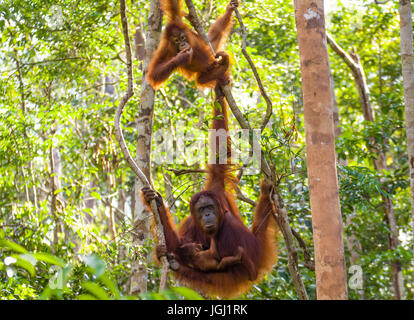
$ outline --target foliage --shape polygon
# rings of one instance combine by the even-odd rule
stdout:
[[[160,271],[152,262],[141,258],[152,250],[151,238],[141,249],[132,246],[134,194],[134,177],[119,152],[113,129],[114,113],[127,83],[118,1],[7,0],[0,2],[0,260],[0,299],[129,299],[131,264],[138,259],[147,268],[149,293],[140,295],[140,299],[200,298],[186,288],[174,288],[174,281],[170,279],[171,289],[157,294]],[[390,261],[398,258],[402,263],[407,299],[413,299],[413,252],[401,68],[399,54],[398,1],[377,5],[372,1],[343,1],[326,16],[329,33],[346,51],[353,47],[361,58],[376,114],[376,123],[366,123],[363,119],[357,91],[351,72],[338,56],[329,50],[342,131],[336,142],[338,159],[342,161],[338,168],[341,204],[345,229],[344,238],[356,237],[360,244],[356,263],[362,267],[364,275],[364,293],[349,289],[349,299],[392,299]],[[313,256],[311,216],[307,175],[300,68],[292,1],[245,0],[239,8],[248,32],[247,47],[274,107],[270,123],[261,134],[261,143],[265,155],[281,179],[280,187],[292,227],[298,232]],[[178,222],[187,214],[190,195],[201,188],[204,178],[203,173],[176,175],[170,169],[203,169],[207,155],[195,140],[206,144],[213,96],[207,91],[198,92],[194,85],[175,75],[156,95],[153,148],[153,178],[157,189],[164,195],[171,184],[174,200],[165,196]],[[241,30],[236,22],[228,47],[233,62],[232,89],[237,102],[252,127],[259,128],[266,106],[250,68],[241,53]],[[266,278],[240,299],[297,299],[287,266],[286,248],[281,240],[279,262]],[[123,129],[131,154],[135,154],[136,136],[135,114],[139,104],[139,92],[142,79],[142,61],[134,56],[135,95],[127,106],[123,116]],[[381,203],[384,193],[392,198],[402,245],[396,250],[388,250],[388,229]],[[138,30],[145,34],[149,1],[132,1],[127,3],[131,37]],[[227,0],[194,1],[206,26],[224,11]],[[242,176],[240,187],[244,196],[255,201],[259,193],[260,173],[253,171]],[[379,173],[374,170],[371,160],[377,156],[368,146],[373,136],[386,153],[388,169]],[[315,273],[304,267],[303,251],[299,250],[300,271],[310,298],[316,298]],[[180,135],[194,138],[185,140],[186,148],[170,152],[161,148],[163,140],[170,138],[176,148]],[[238,201],[246,225],[251,222],[253,207],[246,202]],[[351,266],[351,251],[345,245],[347,267]],[[231,130],[240,128],[231,116]],[[61,290],[54,287],[56,280],[62,280]],[[56,199],[56,208],[52,211],[52,199]]]
[[[18,244],[6,239],[0,239],[0,248],[5,254],[5,264],[0,265],[0,271],[5,270],[9,278],[9,282],[1,283],[0,291],[4,299],[31,299],[35,298],[44,299],[112,300],[136,300],[138,297],[122,295],[117,285],[112,279],[106,263],[103,259],[94,254],[84,256],[74,265],[70,264],[51,254],[39,252],[29,252]],[[140,294],[140,299],[165,300],[185,299],[198,300],[204,299],[191,289],[183,287],[173,287],[159,293],[153,292],[144,293]],[[41,277],[48,280],[39,296],[35,295],[35,290],[29,287],[26,282]],[[8,255],[10,251],[15,253]]]

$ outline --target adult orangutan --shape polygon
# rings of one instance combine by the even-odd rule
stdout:
[[[147,81],[154,89],[158,89],[169,77],[175,71],[177,71],[189,80],[195,79],[198,87],[213,87],[217,84],[224,85],[228,83],[230,78],[229,65],[229,55],[221,50],[227,40],[232,27],[232,15],[234,10],[238,5],[238,0],[232,0],[227,7],[225,12],[211,27],[208,34],[208,38],[217,56],[214,56],[206,42],[201,38],[199,34],[192,30],[184,23],[182,19],[185,14],[182,10],[181,0],[161,0],[161,7],[168,21],[160,43],[149,65],[147,76]]]
[[[169,259],[174,258],[178,265],[174,273],[175,277],[183,284],[187,285],[204,294],[225,297],[234,297],[248,290],[253,283],[260,281],[264,274],[270,271],[277,260],[277,241],[279,234],[277,225],[273,215],[274,208],[270,198],[271,187],[264,179],[260,185],[261,193],[255,210],[253,222],[250,230],[243,224],[235,201],[234,194],[237,180],[232,173],[229,155],[231,139],[227,138],[227,163],[222,164],[218,163],[210,164],[208,168],[208,178],[204,186],[204,190],[193,195],[190,204],[190,215],[183,220],[177,231],[169,213],[160,195],[148,188],[142,188],[143,200],[148,203],[155,198],[163,227],[166,243],[166,248],[161,246],[156,247],[157,256],[166,255]],[[201,250],[209,250],[210,244],[214,243],[213,251],[217,261],[237,255],[241,247],[246,257],[235,263],[230,263],[224,267],[214,270],[201,270],[196,259],[192,260],[183,252],[183,248],[194,243],[200,245]],[[228,131],[227,106],[220,88],[216,87],[216,100],[214,111],[213,129]],[[210,148],[220,140],[216,137],[210,140]]]

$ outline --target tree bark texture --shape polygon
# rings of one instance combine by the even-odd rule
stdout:
[[[308,172],[310,191],[310,199],[314,237],[317,299],[347,299],[347,291],[346,272],[343,242],[343,230],[340,206],[335,154],[333,115],[333,102],[328,55],[326,43],[326,35],[324,19],[323,0],[294,0],[295,12],[301,65],[302,79]]]
[[[155,93],[151,86],[146,82],[145,78],[150,60],[158,45],[160,39],[162,24],[162,14],[159,8],[159,0],[152,0],[148,17],[148,27],[145,44],[145,58],[143,64],[142,89],[140,99],[140,105],[137,116],[137,135],[136,162],[149,181],[151,181],[151,147],[153,127],[153,118]],[[133,246],[141,253],[144,251],[139,249],[145,245],[145,240],[151,238],[150,226],[151,222],[151,217],[145,207],[141,200],[140,191],[144,185],[140,179],[136,177],[135,182],[135,200],[134,217]],[[134,295],[138,293],[147,291],[147,272],[146,263],[149,259],[148,255],[141,254],[139,258],[132,264],[131,271],[131,282],[130,293]],[[136,43],[136,47],[141,44]]]
[[[51,146],[49,151],[50,171],[50,188],[51,202],[50,206],[51,215],[54,221],[53,238],[52,246],[51,247],[52,253],[55,253],[58,242],[58,237],[60,222],[58,215],[57,203],[58,199],[58,194],[55,192],[60,189],[60,184],[59,175],[60,171],[58,168],[60,165],[60,163],[55,163],[61,160],[57,160],[57,151]]]
[[[414,69],[413,46],[412,15],[411,0],[399,0],[400,26],[400,43],[402,64],[402,68],[404,91],[406,122],[407,146],[409,164],[409,168],[411,191],[411,203],[413,230],[413,238],[414,236]]]
[[[350,254],[350,265],[354,265],[356,261],[360,259],[360,252],[362,248],[361,244],[355,233],[351,233],[348,237],[344,235],[345,244]],[[333,101],[333,113],[334,131],[335,139],[339,137],[342,134],[340,118],[338,106],[334,89],[335,87],[332,71],[331,71],[330,75],[332,95]],[[345,228],[349,227],[354,223],[352,220],[356,214],[354,210],[352,213],[347,216],[344,222]],[[348,166],[348,159],[340,159],[336,154],[337,165]],[[363,298],[363,295],[360,296]]]

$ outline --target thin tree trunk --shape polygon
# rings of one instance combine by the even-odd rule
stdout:
[[[359,253],[362,249],[361,243],[353,232],[348,236],[344,236],[346,246],[350,254],[350,266],[354,265],[356,261],[360,259],[360,255]],[[335,86],[333,76],[331,70],[330,76],[331,82],[331,86],[333,102],[333,113],[334,129],[335,139],[337,139],[342,133],[338,106],[334,88]],[[352,220],[356,214],[354,210],[346,217],[345,222],[345,229],[353,224]],[[337,164],[344,166],[348,166],[348,159],[340,159],[336,153]],[[360,289],[359,294],[361,299],[365,298],[364,297],[364,291]]]
[[[343,245],[343,231],[336,166],[333,118],[333,102],[328,55],[326,43],[323,0],[295,0],[295,12],[302,73],[302,88],[303,92],[307,158],[311,208],[314,234],[316,280],[318,299],[347,299],[347,287],[345,261]]]
[[[58,182],[59,184],[58,174],[56,170],[54,153],[54,149],[52,145],[49,150],[50,172],[50,185],[51,203],[50,212],[51,210],[51,215],[54,221],[53,240],[51,249],[54,254],[56,251],[56,247],[58,243],[59,220],[57,214],[57,197],[56,190],[58,190]]]
[[[412,15],[412,10],[410,0],[399,0],[400,26],[400,42],[402,63],[402,67],[404,90],[407,140],[407,144],[409,164],[409,169],[411,189],[411,205],[413,229],[413,238],[414,236],[414,69],[413,46]]]
[[[89,184],[88,191],[85,202],[85,207],[92,210],[90,211],[93,211],[94,210],[97,202],[96,198],[92,197],[91,194],[92,191],[90,190],[94,190],[97,186],[95,179],[89,182]],[[84,214],[84,223],[87,224],[92,224],[93,222],[93,217],[89,212],[87,209]]]
[[[334,128],[335,138],[339,138],[342,133],[340,121],[340,117],[336,98],[334,88],[334,82],[333,78],[332,71],[330,75],[331,81],[331,86],[333,101],[333,114]],[[351,236],[345,238],[346,244],[351,255],[350,260],[351,266],[360,258],[360,254],[355,250],[361,250],[361,245],[359,241],[354,234],[349,235]],[[353,211],[351,214],[346,217],[345,222],[346,227],[352,225],[352,218],[357,214]],[[348,166],[348,159],[340,159],[336,156],[338,164],[344,166]]]
[[[328,35],[328,42],[331,47],[344,61],[352,71],[358,90],[362,109],[365,121],[375,122],[375,114],[370,101],[370,95],[364,71],[357,53],[353,51],[349,54],[346,52]],[[392,199],[382,194],[383,206],[386,219],[390,229],[390,233],[388,235],[388,244],[390,249],[395,250],[399,244],[398,234],[399,236],[398,228],[393,208]],[[404,286],[401,267],[401,264],[398,260],[391,263],[392,269],[394,293],[397,300],[404,298]],[[370,146],[368,146],[371,152],[378,157],[372,160],[374,168],[379,172],[387,169],[385,155],[382,150],[382,147],[376,142],[374,137],[370,137]]]
[[[123,182],[123,176],[121,175],[118,179],[117,183],[118,185],[118,203],[117,207],[122,211],[125,212],[126,196],[126,191],[122,188]]]
[[[117,248],[118,245],[117,233],[116,229],[115,216],[114,209],[112,203],[112,198],[110,199],[108,199],[110,205],[109,206],[109,212],[108,227],[111,237],[111,239]]]
[[[18,81],[19,81],[19,86],[21,98],[21,110],[23,115],[27,114],[26,113],[26,100],[25,87],[23,79],[21,64],[18,54],[17,50],[15,48],[14,52],[14,56],[16,64]],[[33,169],[33,165],[32,160],[29,160],[28,164],[25,165],[29,172],[32,181],[32,185],[33,203],[37,211],[37,193],[34,176]],[[26,180],[26,176],[24,168],[22,168],[22,173],[23,175],[26,200],[28,203],[30,200],[28,187],[28,183]],[[29,158],[31,159],[31,151],[29,139],[27,133],[26,128],[27,127],[23,126],[23,133],[27,146],[29,154]],[[21,157],[23,156],[19,151]]]
[[[162,15],[159,6],[159,0],[152,0],[148,20],[148,27],[145,45],[145,59],[143,65],[142,90],[140,100],[140,107],[137,116],[137,134],[136,163],[150,182],[151,180],[151,147],[153,127],[153,123],[154,101],[155,93],[151,86],[146,82],[145,77],[150,60],[158,45],[160,38],[162,23]],[[142,181],[136,177],[134,186],[135,192],[135,197],[134,220],[133,245],[139,252],[143,252],[140,248],[144,247],[145,241],[151,237],[150,227],[151,217],[145,207],[141,200],[140,191],[143,186]],[[148,262],[149,256],[145,254],[141,254],[139,258],[132,264],[131,271],[131,280],[130,293],[134,295],[143,292],[147,292],[147,275],[146,262]],[[135,46],[140,46],[140,43]]]

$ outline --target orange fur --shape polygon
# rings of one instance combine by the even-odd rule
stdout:
[[[275,208],[270,197],[270,185],[264,179],[261,184],[261,194],[258,200],[258,203],[255,209],[255,214],[251,228],[252,232],[256,235],[262,245],[262,250],[267,253],[263,258],[259,267],[259,277],[263,276],[270,270],[276,262],[278,257],[278,242],[280,235],[278,224],[274,218]]]
[[[256,207],[252,226],[250,231],[243,223],[234,198],[234,191],[238,182],[232,173],[230,163],[226,164],[210,164],[209,169],[209,176],[205,185],[204,190],[194,195],[190,203],[191,214],[182,221],[177,232],[166,206],[159,207],[160,216],[164,227],[168,252],[174,253],[180,266],[179,270],[174,272],[174,276],[179,280],[182,285],[186,285],[205,295],[213,297],[229,298],[237,296],[249,290],[253,284],[260,282],[266,274],[272,270],[273,265],[277,262],[278,250],[277,246],[279,234],[276,222],[272,213],[274,209],[270,197],[270,187],[264,180],[261,185],[261,194]],[[189,267],[188,258],[180,257],[180,246],[189,243],[200,243],[204,248],[208,248],[211,242],[209,236],[205,234],[199,226],[195,213],[195,204],[201,196],[207,196],[214,200],[219,209],[218,224],[217,232],[213,235],[216,246],[215,253],[219,261],[222,257],[234,256],[240,246],[253,264],[253,270],[247,269],[243,262],[229,266],[224,270],[204,271]],[[215,105],[214,113],[213,128],[218,129],[228,129],[227,106],[220,94],[216,89],[218,105]],[[257,274],[257,279],[251,280],[251,274]],[[230,139],[226,140],[230,148]]]
[[[167,21],[181,20],[182,18],[185,14],[182,9],[182,0],[161,0],[160,3],[161,10],[162,10],[167,19]]]
[[[261,281],[266,273],[272,270],[273,265],[277,262],[279,230],[273,214],[274,210],[270,197],[269,186],[264,180],[261,185],[261,193],[255,211],[251,231],[243,223],[234,196],[238,182],[233,173],[233,167],[230,162],[231,148],[230,138],[227,136],[227,163],[213,163],[208,166],[208,177],[202,191],[193,196],[190,203],[191,214],[182,221],[177,232],[168,209],[164,205],[158,208],[166,239],[167,251],[175,255],[180,267],[174,274],[182,285],[186,285],[206,295],[230,298],[246,292],[252,285]],[[162,0],[162,7],[169,21],[160,44],[149,66],[147,77],[148,82],[156,89],[176,70],[190,80],[196,80],[197,86],[208,87],[215,86],[216,98],[214,109],[214,118],[212,128],[218,130],[223,129],[228,132],[227,104],[219,86],[229,78],[229,66],[228,55],[223,55],[223,65],[218,64],[204,41],[182,21],[183,14],[180,0]],[[209,248],[211,239],[201,229],[195,213],[195,204],[201,196],[207,196],[214,200],[218,209],[218,226],[213,236],[217,248],[213,251],[219,260],[224,257],[234,256],[240,246],[254,265],[253,274],[257,273],[257,278],[251,282],[249,272],[243,262],[228,266],[225,270],[205,271],[190,267],[185,258],[180,256],[180,246],[189,243],[201,244],[204,249]],[[209,30],[209,38],[215,50],[222,48],[232,27],[232,10],[228,7],[224,13]],[[180,34],[185,33],[192,51],[191,58],[178,65],[177,58],[187,51],[178,52],[175,45],[171,40],[171,34]]]
[[[230,64],[228,55],[221,51],[216,53],[222,56],[222,60],[218,62],[212,53],[209,46],[197,33],[193,31],[182,21],[183,14],[181,0],[162,0],[161,7],[167,18],[168,22],[163,34],[162,39],[149,65],[146,77],[148,83],[156,90],[166,81],[173,72],[177,72],[181,74],[189,81],[195,80],[198,87],[203,88],[213,88],[218,82],[222,85],[228,83],[230,78]],[[210,29],[208,36],[215,51],[224,46],[232,27],[232,9],[227,8],[226,13],[217,20]],[[177,34],[186,34],[188,44],[192,50],[191,59],[183,61],[178,58],[180,52],[173,41]]]
[[[261,184],[261,195],[258,200],[251,229],[253,234],[257,239],[260,244],[260,254],[256,258],[258,276],[254,281],[250,281],[246,274],[236,268],[232,268],[233,276],[229,276],[229,274],[224,272],[217,272],[208,280],[191,275],[192,270],[186,270],[186,273],[180,272],[177,276],[181,281],[207,295],[229,298],[239,295],[250,289],[252,285],[261,281],[266,274],[271,271],[278,258],[278,242],[280,234],[278,226],[272,213],[274,208],[270,198],[270,186],[264,179]],[[229,211],[238,219],[241,221],[240,213],[236,203],[234,193],[236,189],[238,181],[234,175],[230,164],[231,146],[230,138],[228,136],[227,140],[228,160],[227,165],[219,164],[209,164],[208,177],[203,190],[215,190],[219,197],[227,202]],[[219,105],[215,105],[213,116],[214,116],[212,128],[217,130],[222,129],[228,131],[228,121],[227,104],[223,96],[220,91],[216,89],[216,98]]]

